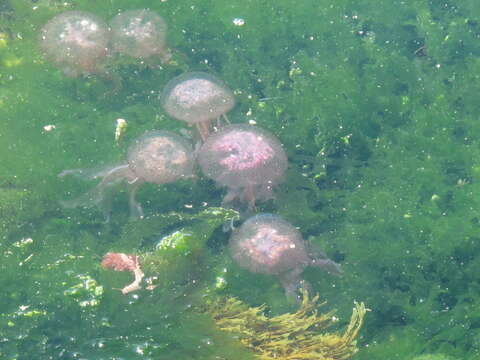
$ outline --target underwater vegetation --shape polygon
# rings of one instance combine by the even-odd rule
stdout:
[[[161,105],[161,93],[170,80],[186,72],[206,72],[223,80],[234,94],[236,106],[227,113],[231,124],[253,123],[278,137],[290,162],[283,181],[276,185],[276,200],[255,203],[258,211],[277,213],[297,227],[308,242],[325,250],[331,260],[342,265],[343,277],[334,278],[308,267],[301,276],[345,318],[354,299],[365,302],[372,310],[357,342],[357,360],[434,358],[478,360],[480,349],[480,236],[480,101],[480,9],[476,0],[427,1],[308,0],[292,5],[292,1],[177,1],[113,0],[108,2],[39,0],[35,1],[0,1],[0,246],[1,252],[0,357],[16,360],[33,353],[45,358],[115,358],[248,359],[251,352],[207,320],[208,316],[188,311],[203,304],[205,293],[240,299],[247,307],[267,303],[270,317],[294,312],[275,278],[241,269],[228,255],[228,235],[220,230],[225,223],[236,225],[235,215],[218,210],[223,194],[208,177],[160,185],[144,184],[135,195],[144,212],[144,221],[129,220],[129,202],[119,189],[112,198],[113,219],[105,225],[103,214],[94,208],[63,209],[58,202],[87,192],[92,184],[56,178],[63,169],[122,163],[127,155],[126,145],[153,128],[188,133],[187,125],[170,116]],[[47,58],[38,43],[43,25],[64,11],[87,11],[106,22],[123,12],[148,7],[168,24],[167,42],[174,61],[154,66],[146,59],[118,53],[97,69],[120,77],[122,84],[111,97],[112,84],[96,75],[66,77],[62,68]],[[118,291],[132,280],[130,273],[107,271],[100,266],[102,258],[108,251],[137,255],[145,263],[142,290],[124,296]],[[129,124],[121,142],[115,142],[115,120],[124,119]]]
[[[316,309],[319,296],[309,298],[308,292],[304,291],[301,305],[295,313],[289,313],[272,317],[264,316],[265,306],[255,307],[250,307],[233,297],[211,302],[206,311],[213,316],[216,325],[224,331],[233,333],[237,336],[240,342],[257,354],[259,359],[268,360],[277,359],[281,360],[308,359],[349,359],[357,352],[356,341],[359,331],[362,328],[366,311],[365,305],[356,303],[349,323],[343,334],[324,332],[334,324],[333,311],[323,314],[318,314]]]

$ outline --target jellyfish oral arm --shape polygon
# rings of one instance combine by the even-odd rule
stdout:
[[[300,265],[299,267],[292,269],[293,270],[277,275],[285,291],[286,298],[293,299],[298,302],[298,292],[302,286],[302,284],[305,285],[307,283],[302,281],[301,275],[305,267]]]
[[[310,264],[308,265],[318,267],[327,272],[333,275],[339,276],[343,274],[343,270],[339,264],[330,259],[326,258],[327,259],[312,259]]]
[[[144,214],[143,209],[139,202],[137,201],[136,200],[136,196],[138,189],[143,182],[144,181],[138,181],[138,178],[137,181],[129,182],[127,183],[129,199],[130,214],[131,218],[142,219],[144,218]]]

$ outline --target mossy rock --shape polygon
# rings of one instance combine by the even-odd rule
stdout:
[[[412,359],[413,360],[457,360],[454,358],[446,355],[440,354],[423,354],[425,355],[418,356]]]

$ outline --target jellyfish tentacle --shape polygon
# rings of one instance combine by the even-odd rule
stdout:
[[[85,194],[75,199],[61,201],[60,204],[65,208],[87,207],[91,207],[95,206],[101,209],[105,216],[108,222],[110,216],[111,200],[108,190],[110,187],[122,180],[127,179],[127,181],[136,177],[132,170],[129,168],[128,164],[121,164],[123,165],[110,166],[100,170],[96,169],[77,169],[65,170],[58,175],[61,177],[71,175],[79,176],[83,178],[94,179],[102,177],[101,182],[91,190]]]
[[[231,123],[226,113],[225,113],[221,115],[223,116],[222,117],[226,124],[231,124]]]
[[[210,123],[208,122],[203,121],[195,123],[197,129],[203,142],[206,140],[210,133]]]
[[[303,286],[308,289],[310,285],[300,277],[304,270],[303,266],[298,267],[293,269],[292,270],[278,275],[281,284],[284,289],[286,297],[289,299],[294,299],[297,303],[299,300],[300,290]]]
[[[327,258],[323,259],[315,258],[313,259],[312,259],[309,265],[312,266],[318,267],[327,272],[333,275],[335,275],[339,276],[343,274],[343,271],[340,265],[332,260]]]
[[[245,199],[248,205],[248,210],[255,211],[256,211],[256,201],[255,186],[252,184],[248,184],[246,187],[244,195],[245,195]]]
[[[136,219],[142,219],[144,218],[144,214],[143,209],[141,205],[136,199],[136,195],[139,188],[142,183],[143,185],[143,181],[140,181],[138,178],[133,181],[127,183],[129,198],[130,217]]]

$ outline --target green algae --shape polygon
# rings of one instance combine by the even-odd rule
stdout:
[[[58,357],[71,355],[142,358],[135,346],[155,358],[167,358],[166,352],[183,359],[223,355],[230,359],[248,357],[234,340],[220,333],[199,314],[178,315],[220,284],[220,294],[239,296],[253,305],[267,303],[278,313],[288,308],[276,281],[237,270],[223,252],[228,236],[217,230],[227,218],[201,214],[202,202],[218,206],[223,193],[204,180],[162,187],[146,186],[139,194],[149,215],[143,223],[128,221],[128,208],[121,195],[115,198],[111,224],[105,226],[101,213],[91,209],[61,210],[56,201],[85,192],[92,184],[57,179],[57,174],[67,168],[93,167],[122,160],[126,149],[114,142],[115,119],[126,118],[129,124],[124,144],[150,128],[178,130],[184,126],[167,117],[158,106],[155,95],[169,79],[185,70],[211,71],[223,78],[235,92],[239,103],[230,116],[233,122],[255,121],[281,138],[291,161],[288,177],[278,192],[277,201],[261,204],[259,210],[278,212],[300,228],[305,237],[325,249],[331,258],[342,263],[345,275],[337,280],[309,269],[305,275],[316,291],[346,315],[354,298],[365,301],[372,310],[361,338],[358,358],[386,358],[411,359],[420,354],[441,352],[456,358],[475,359],[480,351],[478,315],[480,290],[478,282],[479,248],[479,134],[479,8],[475,0],[436,2],[426,0],[379,2],[359,1],[307,1],[293,6],[290,1],[263,2],[253,1],[172,1],[148,3],[142,0],[101,2],[40,0],[36,2],[6,1],[0,2],[0,240],[3,257],[1,281],[6,296],[1,301],[1,352],[6,359],[23,358],[29,353]],[[123,78],[123,87],[116,96],[102,97],[112,84],[100,78],[69,79],[42,58],[36,44],[39,29],[51,16],[68,9],[88,10],[108,19],[122,9],[148,6],[166,17],[170,27],[168,40],[178,59],[178,65],[153,70],[122,58],[110,64]],[[149,271],[161,274],[152,293],[141,293],[139,300],[123,298],[114,288],[121,287],[129,275],[102,271],[98,265],[105,251],[120,251],[152,254],[158,240],[165,239]],[[234,26],[233,18],[244,18],[244,26]],[[184,205],[192,206],[195,211],[185,211]],[[196,277],[199,286],[188,285]],[[119,339],[128,332],[131,340]]]
[[[363,324],[365,315],[367,311],[364,304],[355,303],[351,318],[346,329],[343,334],[329,330],[333,326],[336,319],[333,315],[333,311],[322,313],[317,313],[319,295],[309,299],[308,291],[303,291],[303,298],[298,310],[293,313],[288,313],[273,317],[265,316],[265,305],[257,307],[249,307],[236,298],[217,299],[208,304],[206,312],[210,314],[219,328],[237,335],[241,343],[257,355],[259,359],[268,360],[277,359],[281,360],[294,359],[350,359],[358,350],[356,343],[356,338]]]

